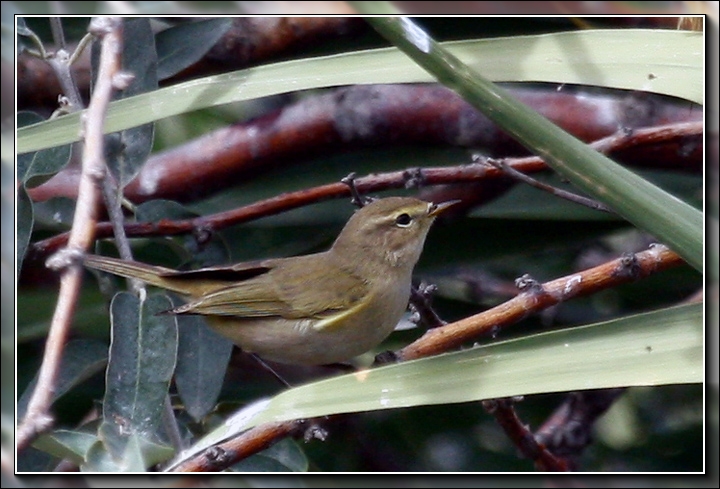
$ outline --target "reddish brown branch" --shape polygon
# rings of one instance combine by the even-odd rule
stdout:
[[[177,80],[244,68],[265,61],[269,61],[281,55],[290,55],[310,46],[348,36],[358,32],[367,27],[362,19],[349,17],[241,17],[233,19],[232,25],[205,57],[173,80]]]
[[[550,452],[535,436],[521,420],[515,410],[511,401],[507,399],[495,399],[497,400],[484,401],[483,405],[488,412],[493,415],[506,434],[524,457],[534,462],[537,469],[541,471],[563,472],[569,471],[570,467],[566,461]]]
[[[124,190],[125,197],[136,203],[158,198],[190,201],[235,184],[253,174],[275,166],[292,164],[310,155],[366,146],[386,144],[435,144],[480,149],[494,157],[519,156],[527,152],[456,94],[444,87],[432,85],[370,85],[343,88],[327,94],[307,98],[259,118],[220,129],[180,146],[153,155],[136,178]],[[626,164],[697,171],[702,169],[702,130],[667,127],[667,133],[651,137],[636,129],[688,122],[702,124],[702,108],[691,103],[670,103],[667,98],[656,96],[630,96],[582,94],[545,89],[513,88],[513,95],[583,141],[594,141],[616,134],[619,128],[628,128],[622,133],[633,142],[618,144],[611,156]],[[33,200],[40,201],[59,196],[74,198],[77,187],[77,170],[70,166],[28,193]]]
[[[347,185],[339,182],[284,194],[233,210],[186,220],[162,220],[156,223],[126,223],[125,228],[128,237],[162,236],[190,233],[197,231],[214,231],[252,220],[276,214],[321,201],[351,195]],[[472,164],[454,167],[426,168],[421,170],[422,184],[428,186],[455,183],[467,183],[502,178],[503,172],[494,167],[481,164]],[[648,137],[658,140],[662,138],[674,138],[680,135],[702,135],[702,123],[680,123],[669,126],[641,129],[628,136],[612,135],[590,145],[606,152],[622,151],[639,138]],[[355,182],[359,191],[366,193],[405,187],[409,177],[416,174],[405,170],[357,178]],[[67,232],[36,243],[32,246],[30,260],[37,260],[58,249],[67,242]],[[530,173],[548,169],[539,157],[505,159],[508,165],[521,172]],[[111,237],[112,229],[110,223],[103,222],[97,224],[96,233],[97,238]],[[480,202],[479,197],[485,199],[494,198],[492,191],[489,195],[473,195],[474,200],[466,199],[458,208],[476,205]]]
[[[528,278],[519,279],[525,290],[511,300],[478,314],[439,328],[429,330],[419,339],[397,352],[397,358],[404,361],[434,355],[457,348],[465,343],[515,323],[532,314],[574,297],[587,295],[601,290],[637,280],[659,271],[685,263],[678,255],[661,245],[656,245],[647,250],[633,255],[625,256],[596,267],[542,284],[535,282]]]
[[[259,452],[269,447],[278,441],[293,434],[298,428],[298,421],[285,421],[287,422],[266,423],[250,430],[236,437],[213,446],[171,468],[175,472],[213,472],[222,470],[251,455]]]
[[[128,237],[166,236],[189,233],[200,230],[205,231],[216,231],[233,225],[268,216],[329,199],[350,196],[350,190],[345,184],[339,182],[283,194],[233,210],[186,220],[161,220],[156,223],[125,223],[125,230]],[[423,169],[426,185],[472,181],[489,176],[501,177],[502,171],[482,165],[468,165],[460,167]],[[357,189],[364,193],[404,187],[407,181],[407,173],[402,171],[364,177],[356,179]],[[32,250],[36,258],[46,255],[64,245],[67,239],[67,232],[33,244]],[[517,166],[524,171],[531,171],[546,167],[539,159],[527,160]],[[98,223],[96,230],[96,238],[105,238],[112,236],[112,226],[108,223]]]

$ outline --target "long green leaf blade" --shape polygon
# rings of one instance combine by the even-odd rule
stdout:
[[[651,91],[680,97],[700,103],[703,99],[703,40],[701,35],[680,31],[624,29],[574,32],[529,36],[449,42],[441,44],[464,62],[494,81],[539,81],[582,84]],[[435,82],[434,78],[395,48],[385,48],[315,58],[287,61],[186,82],[112,103],[108,112],[106,132],[115,132],[171,116],[209,107],[271,95],[301,90],[356,84]],[[80,112],[19,129],[17,136],[17,150],[20,154],[79,140]],[[655,77],[649,81],[648,73]]]
[[[363,374],[335,378],[290,390],[277,396],[259,418],[267,421],[311,417],[339,412],[360,411],[445,403],[461,402],[529,394],[626,386],[672,384],[703,382],[703,363],[702,304],[694,304],[587,326],[540,334],[517,340],[506,341],[469,350],[377,369]]]
[[[690,304],[584,326],[548,332],[477,347],[470,349],[331,378],[284,391],[271,399],[260,401],[239,412],[196,444],[184,457],[261,423],[315,417],[343,413],[379,410],[437,404],[446,404],[531,394],[605,388],[703,382],[704,375],[703,344],[703,304]]]

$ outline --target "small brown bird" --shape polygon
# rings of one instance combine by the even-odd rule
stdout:
[[[419,258],[429,229],[436,216],[458,201],[435,204],[413,198],[390,197],[373,201],[353,214],[329,250],[311,255],[263,260],[189,271],[178,271],[163,267],[93,255],[86,256],[84,263],[91,268],[139,280],[183,295],[189,299],[187,303],[168,312],[175,314],[196,314],[204,316],[210,326],[246,351],[255,353],[266,359],[291,364],[317,365],[347,361],[377,346],[393,331],[408,304],[413,269]]]

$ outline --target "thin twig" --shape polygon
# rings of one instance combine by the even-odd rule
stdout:
[[[486,411],[494,416],[500,426],[523,456],[533,461],[538,470],[550,472],[566,472],[570,470],[569,464],[563,459],[555,455],[537,440],[526,424],[520,419],[510,399],[493,399],[482,403]]]
[[[55,45],[59,49],[65,50],[66,46],[66,42],[62,26],[62,22],[61,18],[57,17],[51,17],[49,20],[52,34]]]
[[[535,434],[537,442],[545,446],[556,455],[573,459],[579,457],[581,453],[592,441],[592,434],[595,423],[599,417],[603,415],[624,392],[626,388],[614,388],[575,392],[568,395],[566,399],[545,421]]]
[[[123,260],[132,261],[133,257],[132,250],[124,226],[124,217],[121,206],[123,201],[122,191],[111,171],[106,171],[102,184],[102,189],[106,207],[113,230],[114,240],[120,256]],[[174,448],[179,452],[183,447],[183,442],[169,395],[166,393],[163,405],[163,426]],[[145,288],[145,283],[135,278],[127,278],[129,287],[135,295],[142,298],[146,297]],[[115,88],[119,90],[125,89],[127,84],[132,81],[133,76],[129,74],[118,75],[114,77]]]
[[[72,58],[65,48],[65,39],[61,19],[55,17],[50,19],[54,41],[58,47],[54,54],[45,58],[53,69],[63,90],[63,94],[70,103],[62,107],[64,111],[71,112],[82,110],[83,106],[82,100],[71,68]]]
[[[164,220],[158,223],[125,223],[125,230],[129,237],[163,236],[190,233],[197,229],[217,230],[287,211],[325,200],[350,196],[351,191],[347,184],[338,182],[283,194],[236,209],[187,220]],[[590,144],[594,149],[606,153],[632,148],[634,143],[641,145],[654,144],[684,136],[702,134],[703,122],[691,122],[636,130],[630,135],[619,132]],[[453,183],[476,182],[491,178],[501,178],[506,175],[499,169],[482,164],[473,164],[451,167],[423,168],[424,183],[428,186]],[[404,187],[407,181],[407,171],[398,171],[353,178],[353,182],[359,191],[365,193]],[[509,158],[505,160],[508,166],[522,173],[548,170],[540,157]],[[68,233],[62,233],[32,245],[32,252],[41,255],[48,255],[67,243]],[[98,223],[97,238],[105,238],[112,235],[112,226],[108,223]]]
[[[77,257],[90,248],[94,239],[100,193],[99,185],[104,175],[105,167],[103,148],[104,117],[113,92],[113,78],[120,69],[121,41],[120,34],[121,20],[116,18],[96,18],[90,23],[97,35],[103,38],[99,73],[96,87],[86,114],[84,129],[85,143],[82,161],[82,173],[73,223],[66,251],[51,258],[50,264],[62,269],[60,280],[58,302],[52,319],[36,387],[28,404],[25,417],[18,428],[16,442],[17,450],[23,450],[41,432],[49,428],[52,419],[49,413],[62,354],[78,298],[83,275],[83,269]]]
[[[463,123],[468,105],[451,92],[434,86],[358,86],[337,90],[322,96],[308,98],[256,119],[222,128],[173,148],[153,154],[136,177],[125,189],[125,195],[136,203],[161,198],[188,202],[218,191],[266,170],[270,164],[286,166],[296,164],[302,154],[326,153],[349,145],[353,147],[423,143],[433,145],[481,148],[494,155],[520,154],[521,148],[482,117],[473,123],[470,133]],[[524,90],[514,90],[519,98],[553,120],[564,125],[573,124],[571,132],[590,140],[611,139],[612,158],[637,167],[669,168],[702,173],[703,133],[702,110],[693,105],[677,107],[656,100],[647,106],[648,99],[633,101],[637,109],[656,116],[629,120],[622,116],[629,101],[616,97],[590,97]],[[44,200],[59,195],[73,197],[77,186],[75,173],[66,169],[47,182],[29,191],[32,200]],[[611,121],[584,118],[582,125],[568,120],[573,114],[597,113],[600,106],[618,116]],[[373,124],[362,124],[350,134],[346,125],[353,121],[367,121]],[[613,134],[614,127],[633,127],[632,134],[623,131]],[[696,122],[659,125],[671,121],[689,119]],[[442,120],[443,131],[428,122]]]
[[[87,46],[94,38],[93,34],[88,33],[82,38],[73,52],[69,59],[69,63],[72,67],[80,58]]]
[[[614,213],[612,210],[600,202],[562,189],[557,188],[539,181],[509,166],[504,159],[498,159],[482,157],[478,155],[473,155],[473,161],[486,163],[500,169],[509,176],[541,190],[551,193],[553,195],[590,208],[594,210],[610,213]]]
[[[28,53],[35,57],[37,57],[44,60],[48,57],[47,52],[42,41],[36,33],[28,28],[23,29],[23,35],[29,38],[36,47],[37,51],[28,50]]]
[[[115,243],[121,258],[129,261],[133,260],[132,250],[130,246],[128,238],[125,232],[124,221],[124,217],[121,209],[120,198],[118,198],[118,187],[114,178],[108,170],[103,181],[103,195],[115,238]],[[127,281],[131,290],[135,295],[140,296],[145,289],[144,283],[137,279],[129,278]]]
[[[448,324],[438,314],[432,306],[431,301],[431,297],[438,287],[433,284],[427,284],[423,282],[417,287],[412,287],[411,292],[410,302],[420,316],[420,320],[429,328],[436,328]]]
[[[292,385],[286,380],[271,366],[258,355],[254,353],[250,353],[251,358],[262,368],[268,372],[286,388],[292,388]]]
[[[488,412],[494,416],[507,435],[523,456],[533,461],[537,469],[542,471],[563,472],[571,470],[569,464],[563,459],[558,457],[552,453],[541,443],[537,439],[526,425],[522,422],[514,408],[511,399],[495,399],[494,400],[484,401],[483,405]]]

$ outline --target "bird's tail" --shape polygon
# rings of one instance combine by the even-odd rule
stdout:
[[[173,279],[170,275],[177,273],[173,270],[168,268],[133,261],[129,261],[97,255],[90,254],[85,256],[83,261],[84,265],[90,268],[114,274],[122,277],[138,279],[149,284],[187,295],[192,295],[192,281]]]

